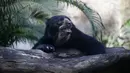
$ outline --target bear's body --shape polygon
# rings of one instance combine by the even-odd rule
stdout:
[[[54,16],[48,20],[46,24],[47,26],[45,31],[45,35],[34,45],[33,49],[39,49],[43,50],[43,51],[48,53],[53,52],[56,50],[61,49],[59,48],[64,48],[68,49],[70,48],[74,48],[82,52],[83,54],[88,55],[102,54],[106,53],[105,52],[106,47],[101,43],[94,38],[90,36],[85,34],[75,27],[74,25],[69,18],[65,16],[60,15],[58,16]],[[65,28],[62,30],[61,31],[61,27],[67,27]],[[56,42],[56,41],[58,40],[58,46]],[[39,48],[38,46],[39,46],[41,45],[43,46]],[[71,30],[71,32],[67,32],[69,31],[67,30]],[[61,22],[61,23],[57,23],[59,22]],[[65,21],[63,22],[60,21]],[[62,35],[60,34],[63,33]],[[62,37],[61,39],[59,38]],[[65,31],[66,29],[67,31]]]

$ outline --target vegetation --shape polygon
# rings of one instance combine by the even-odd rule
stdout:
[[[44,12],[43,9],[42,5],[38,3],[34,0],[1,0],[0,3],[0,14],[1,12],[0,17],[0,31],[1,29],[0,34],[0,46],[4,46],[6,47],[12,45],[13,45],[14,41],[16,43],[20,41],[25,42],[28,40],[29,41],[31,41],[38,40],[38,39],[44,32],[44,25],[37,25],[39,24],[43,24],[44,18],[45,20],[48,16],[48,14],[45,14],[45,10]]]
[[[100,38],[102,38],[102,43],[103,43],[108,47],[126,47],[124,48],[129,49],[130,47],[130,37],[129,39],[130,33],[130,20],[129,20],[125,23],[124,23],[120,29],[120,34],[119,35],[115,35],[115,36],[109,34],[107,35],[102,35],[104,36]]]
[[[14,41],[16,43],[20,41],[24,42],[28,41],[32,41],[37,40],[43,35],[44,31],[44,27],[45,27],[44,23],[47,18],[53,15],[59,14],[57,13],[60,12],[60,9],[57,8],[59,3],[61,3],[62,2],[67,4],[67,6],[72,5],[76,6],[77,7],[84,12],[87,17],[89,18],[90,22],[92,25],[93,30],[94,34],[92,35],[96,36],[98,29],[98,24],[101,27],[103,27],[101,19],[97,12],[96,12],[88,7],[83,3],[79,1],[75,0],[1,0],[0,3],[0,31],[0,46],[4,46],[6,47],[12,45],[13,45]]]

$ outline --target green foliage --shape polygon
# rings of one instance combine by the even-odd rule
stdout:
[[[4,46],[6,47],[11,45],[15,42],[30,40],[30,41],[37,40],[38,40],[39,37],[43,34],[44,30],[43,31],[44,26],[42,25],[36,25],[31,23],[35,23],[33,22],[32,22],[34,18],[38,20],[37,21],[35,19],[36,24],[38,24],[38,22],[36,22],[45,18],[43,17],[47,17],[47,15],[43,13],[41,12],[43,11],[36,12],[38,13],[34,12],[33,13],[29,12],[26,12],[27,9],[33,10],[35,9],[30,9],[34,7],[32,6],[39,6],[38,3],[35,3],[35,0],[27,0],[29,1],[25,0],[0,0],[0,14],[1,12],[0,17],[0,46]]]
[[[130,19],[128,19],[124,24],[123,26],[122,24],[121,31],[122,35],[120,37],[122,41],[123,41],[122,46],[127,47],[125,48],[130,49]]]
[[[107,35],[105,34],[104,33],[102,38],[101,36],[102,40],[101,42],[103,43],[108,47],[126,47],[124,48],[129,49],[130,47],[130,21],[129,19],[126,23],[125,22],[123,26],[122,24],[122,26],[119,31],[120,31],[120,34],[116,35],[112,35],[107,33]]]
[[[78,7],[81,11],[85,12],[84,13],[88,18],[92,26],[93,32],[94,33],[93,35],[95,38],[100,31],[101,33],[101,30],[99,30],[99,26],[100,28],[104,28],[104,27],[102,23],[101,18],[97,12],[91,9],[86,5],[82,2],[77,0],[0,0],[0,31],[0,46],[9,46],[13,44],[15,42],[23,41],[23,42],[27,40],[31,41],[36,40],[37,40],[43,35],[45,26],[44,23],[47,18],[53,15],[57,15],[60,11],[60,8],[58,8],[58,3],[61,2],[67,3],[67,5],[72,5]],[[41,25],[42,24],[44,25]]]
[[[130,19],[128,19],[124,25],[126,25],[130,26]]]

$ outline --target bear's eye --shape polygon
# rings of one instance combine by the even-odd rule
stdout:
[[[72,23],[67,23],[66,27],[69,28],[73,27],[72,26]]]
[[[67,23],[69,27],[70,25],[71,27],[71,23]]]

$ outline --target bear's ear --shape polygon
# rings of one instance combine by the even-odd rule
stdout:
[[[45,24],[48,25],[50,20],[50,18],[46,18]]]

